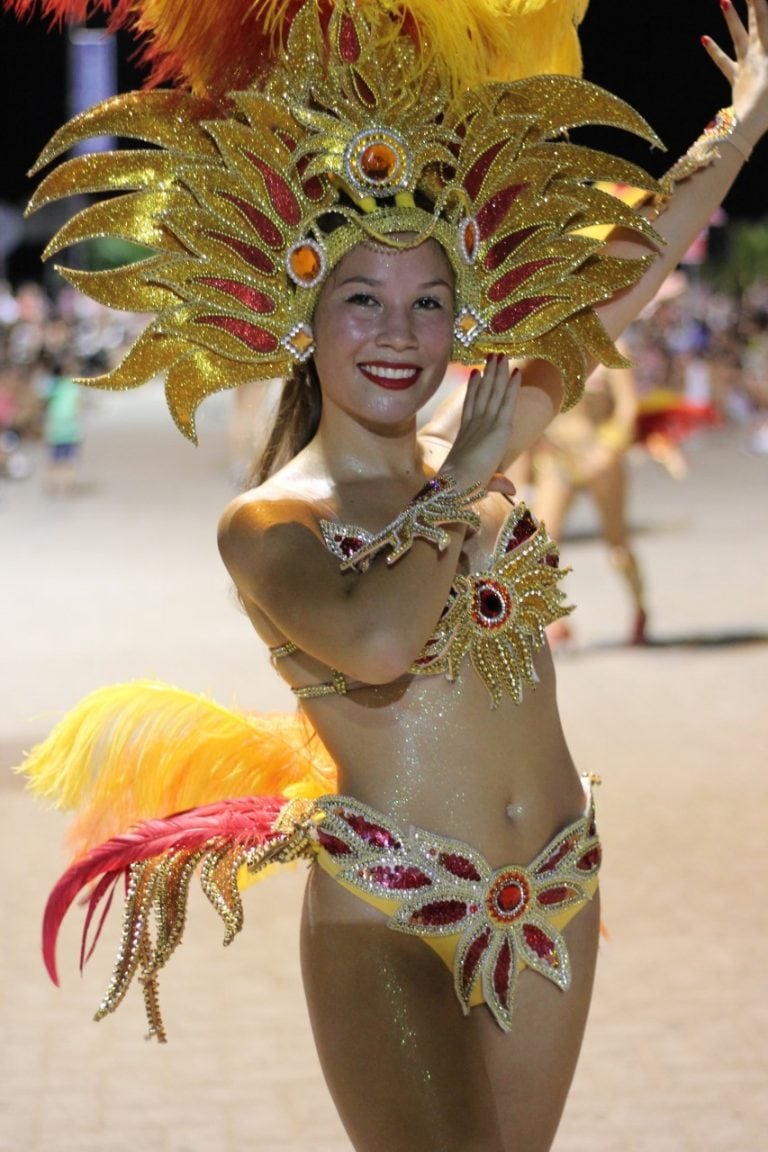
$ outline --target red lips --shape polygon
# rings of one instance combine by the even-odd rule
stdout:
[[[378,362],[366,362],[357,366],[361,374],[367,379],[378,386],[390,390],[404,390],[413,386],[420,376],[421,368],[417,365],[406,363]]]

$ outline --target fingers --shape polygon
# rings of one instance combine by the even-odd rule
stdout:
[[[737,59],[741,58],[746,52],[748,45],[748,33],[731,0],[720,0],[720,4],[736,53]],[[753,4],[748,0],[748,22],[751,27],[753,19]]]
[[[516,379],[519,375],[519,371],[511,372],[508,359],[500,354],[489,356],[477,390],[478,411],[482,409],[489,418],[496,419],[503,405],[510,403],[510,389],[516,389]]]
[[[749,4],[749,22],[750,32],[755,29],[760,41],[764,47],[768,47],[768,3],[764,0],[753,0]]]
[[[709,36],[702,36],[701,42],[710,57],[732,87],[736,73],[736,64]]]
[[[482,415],[492,420],[497,416],[504,405],[515,401],[519,385],[519,369],[510,372],[509,360],[501,354],[488,356],[483,372],[474,368],[468,378],[462,418],[466,421]]]

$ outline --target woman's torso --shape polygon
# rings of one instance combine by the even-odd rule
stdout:
[[[520,704],[505,695],[494,709],[489,691],[466,657],[454,682],[440,676],[406,676],[388,685],[356,685],[345,695],[330,695],[301,703],[338,767],[338,789],[404,822],[469,841],[486,854],[492,865],[531,859],[557,830],[583,813],[584,794],[564,740],[556,703],[554,667],[546,644],[534,651],[535,683],[526,684]],[[464,574],[484,571],[511,508],[506,499],[493,494],[480,505],[482,528],[467,537],[458,569]],[[328,680],[328,668],[300,652],[279,661],[279,672],[293,688]],[[256,629],[271,648],[286,640],[254,605],[245,606]],[[343,520],[344,508],[336,508],[337,519]]]

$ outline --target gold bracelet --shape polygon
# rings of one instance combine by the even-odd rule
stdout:
[[[378,533],[370,533],[358,527],[333,521],[321,520],[320,525],[325,543],[329,550],[342,561],[340,567],[342,572],[352,569],[363,572],[368,568],[373,558],[385,548],[391,548],[386,564],[392,565],[408,551],[416,538],[424,539],[436,545],[439,551],[445,551],[450,541],[450,535],[441,525],[462,523],[474,531],[480,527],[480,518],[471,506],[487,494],[482,484],[477,483],[462,491],[456,491],[455,482],[451,476],[442,474],[430,479],[402,512],[388,525]]]
[[[740,130],[739,122],[733,107],[729,106],[718,111],[714,119],[688,150],[661,179],[662,195],[655,200],[655,205],[661,212],[674,191],[676,184],[688,178],[696,172],[707,167],[722,156],[718,147],[723,143],[729,143],[739,154],[746,163],[752,154],[752,145]]]

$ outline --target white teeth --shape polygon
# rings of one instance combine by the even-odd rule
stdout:
[[[417,370],[413,368],[404,368],[386,367],[378,365],[361,365],[361,368],[370,374],[386,379],[397,380],[403,380],[411,378]]]

